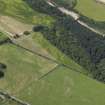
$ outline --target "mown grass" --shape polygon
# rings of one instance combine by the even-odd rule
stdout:
[[[20,91],[22,92],[17,94],[19,98],[20,96],[21,98],[26,100],[33,105],[35,104],[42,105],[100,105],[98,104],[104,105],[105,101],[104,99],[105,95],[102,93],[105,92],[105,85],[98,82],[75,72],[61,66],[61,67],[58,68],[53,72],[46,77],[39,81],[35,82],[34,82],[22,91]]]
[[[16,102],[12,102],[14,101],[8,99],[7,100],[6,99],[4,103],[4,101],[0,102],[0,105],[21,105]]]
[[[100,4],[98,3],[94,0],[77,0],[77,4],[75,8],[75,9],[83,15],[94,20],[99,21],[105,21],[105,11],[104,13],[105,9],[105,5]]]
[[[43,58],[26,51],[13,45],[9,44],[4,44],[6,45],[1,45],[0,48],[0,62],[4,63],[7,67],[7,69],[6,69],[4,78],[0,79],[0,89],[6,90],[7,91],[13,94],[17,93],[18,92],[23,89],[23,91],[25,87],[33,81],[35,81],[43,75],[53,69],[56,65],[56,64],[48,60],[44,59]]]

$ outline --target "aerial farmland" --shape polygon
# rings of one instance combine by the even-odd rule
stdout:
[[[0,105],[105,105],[105,93],[104,95],[105,89],[105,0],[0,0]]]

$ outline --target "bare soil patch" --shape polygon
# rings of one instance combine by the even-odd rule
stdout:
[[[30,25],[23,23],[20,22],[11,17],[7,16],[0,16],[0,27],[4,28],[5,30],[13,34],[20,34],[27,30],[28,31],[32,30],[32,26],[34,25]]]

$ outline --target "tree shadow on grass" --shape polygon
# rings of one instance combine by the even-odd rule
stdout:
[[[3,78],[5,74],[5,70],[7,67],[5,64],[1,63],[0,64],[0,78]]]

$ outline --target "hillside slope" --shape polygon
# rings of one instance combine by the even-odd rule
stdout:
[[[101,73],[104,71],[104,39],[96,34],[91,32],[84,28],[79,25],[70,18],[61,13],[54,8],[49,7],[46,3],[41,0],[0,0],[0,15],[2,19],[0,22],[0,37],[1,41],[8,37],[6,31],[14,35],[22,33],[27,30],[26,26],[28,25],[31,30],[29,35],[22,34],[16,39],[12,37],[9,41],[0,44],[0,62],[6,65],[6,70],[4,70],[4,76],[0,80],[0,89],[2,92],[6,92],[10,95],[15,97],[31,105],[36,105],[34,104],[43,105],[100,105],[98,104],[104,105],[105,103],[104,96],[105,88],[104,84],[92,79],[93,75],[92,72],[95,70],[96,66],[102,70]],[[2,96],[0,93],[0,104],[7,105],[21,105],[21,104],[7,97],[2,98]],[[32,31],[33,26],[36,27],[42,26],[40,30],[39,27],[37,32]],[[104,74],[102,79],[101,76],[103,75],[97,75],[98,79],[102,81],[104,80]],[[33,2],[31,1],[35,1],[35,4],[29,4]],[[98,42],[99,46],[96,46]],[[100,56],[100,52],[102,53]]]

